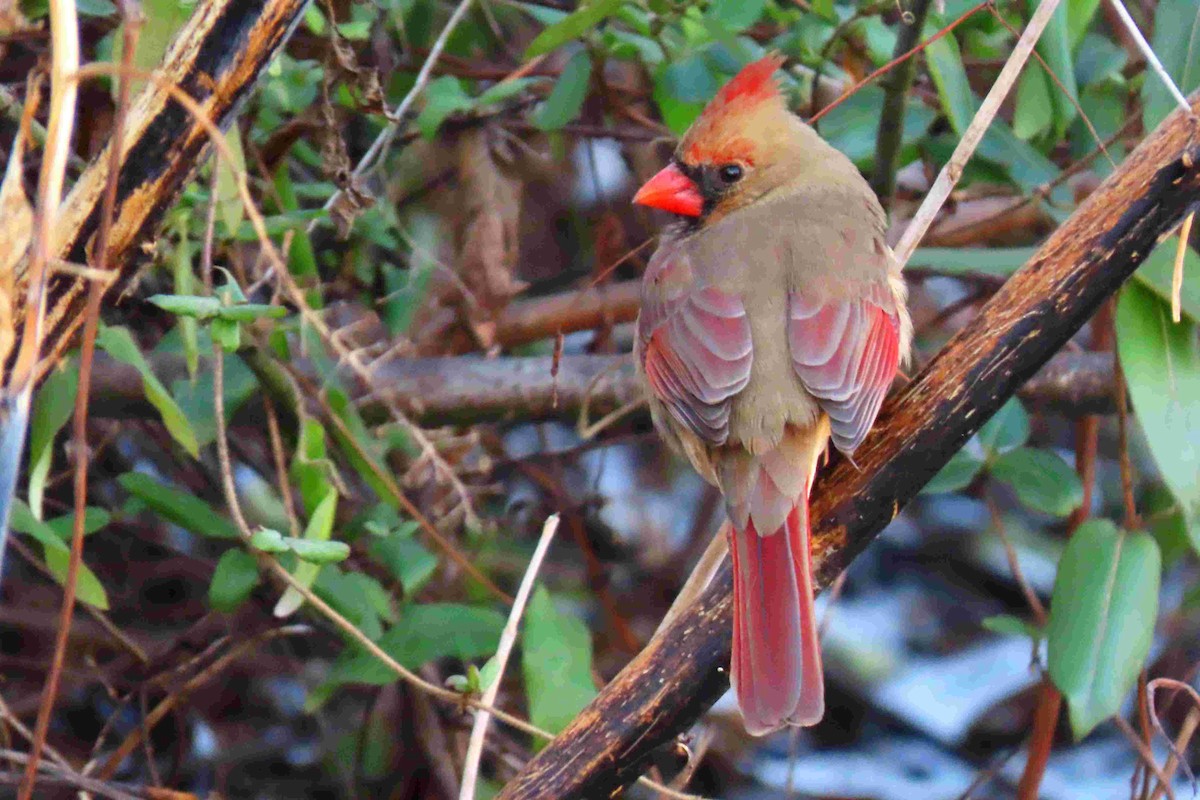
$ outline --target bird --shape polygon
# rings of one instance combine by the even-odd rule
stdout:
[[[788,725],[811,726],[822,718],[825,706],[823,670],[814,612],[808,507],[811,483],[830,442],[848,458],[863,441],[910,346],[912,330],[901,267],[885,240],[886,216],[876,195],[851,161],[789,110],[775,75],[784,60],[776,53],[748,64],[725,84],[686,131],[667,165],[637,190],[632,202],[673,214],[643,274],[634,348],[637,369],[646,387],[653,421],[662,438],[723,494],[729,523],[734,592],[730,680],[748,733],[759,737]]]

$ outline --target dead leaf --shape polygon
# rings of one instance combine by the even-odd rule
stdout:
[[[500,163],[490,143],[489,131],[485,128],[466,132],[458,141],[458,168],[461,223],[458,227],[456,270],[465,288],[464,308],[466,320],[481,344],[486,348],[495,343],[495,318],[527,284],[513,277],[520,249],[518,236],[523,184]]]
[[[18,134],[12,148],[3,180],[0,184],[0,242],[4,242],[4,247],[0,249],[0,364],[6,360],[15,342],[16,307],[15,282],[17,264],[24,257],[31,240],[33,228],[33,208],[23,186],[24,153],[29,131],[29,124],[36,107],[38,92],[33,92],[29,96]]]

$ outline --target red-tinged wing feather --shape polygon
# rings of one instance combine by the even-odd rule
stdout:
[[[651,389],[675,419],[708,444],[722,445],[728,436],[729,400],[744,388],[749,380],[752,351],[750,329],[743,304],[739,298],[712,287],[701,287],[671,299],[655,298],[644,303],[638,326],[641,363]]]
[[[862,298],[816,301],[794,291],[790,296],[788,330],[789,344],[794,369],[806,388],[818,401],[830,419],[832,440],[840,451],[850,455],[862,441],[873,423],[898,367],[900,324],[893,302],[885,287],[876,285]]]

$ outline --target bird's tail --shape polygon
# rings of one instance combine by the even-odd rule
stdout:
[[[748,732],[762,736],[786,724],[815,725],[824,713],[824,684],[813,602],[807,493],[824,440],[818,443],[814,431],[794,433],[771,452],[756,457],[744,452],[722,466],[722,483],[731,515],[734,588],[734,622],[731,679]]]

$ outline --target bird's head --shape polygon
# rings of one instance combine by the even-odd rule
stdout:
[[[632,201],[698,221],[712,221],[750,203],[788,181],[799,163],[806,133],[812,130],[789,112],[773,75],[784,59],[774,53],[747,65],[722,88],[685,134],[668,165],[644,184]]]

